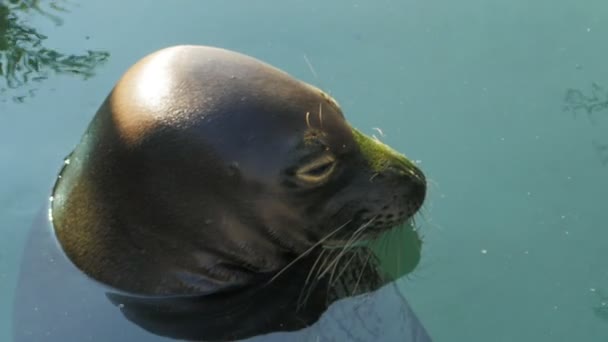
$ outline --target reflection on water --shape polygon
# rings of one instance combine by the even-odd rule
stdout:
[[[196,340],[219,340],[227,334],[231,335],[252,336],[251,331],[268,328],[268,312],[283,302],[284,294],[304,290],[308,274],[315,271],[311,265],[317,259],[314,255],[300,262],[308,264],[292,268],[270,285],[243,294],[255,294],[236,301],[234,296],[156,297],[132,296],[118,293],[87,278],[63,256],[63,251],[59,250],[43,211],[35,225],[27,247],[17,294],[14,321],[14,342],[38,342],[81,341],[94,336],[100,341],[167,341],[189,337]],[[271,334],[252,337],[251,342],[304,341],[431,341],[409,306],[395,278],[401,278],[417,267],[420,256],[421,241],[412,224],[384,233],[372,247],[375,268],[387,276],[388,284],[375,291],[380,284],[370,283],[370,277],[374,277],[375,270],[370,269],[366,261],[362,264],[347,254],[340,253],[340,257],[330,256],[325,264],[333,270],[315,284],[313,297],[324,299],[330,294],[332,305],[328,308],[327,302],[312,308],[314,316],[323,311],[321,318],[310,326],[302,330],[281,326],[266,330]],[[368,292],[351,298],[352,293],[333,292],[332,274],[343,281],[335,286],[335,290],[349,288],[348,283],[355,281],[360,284],[356,294]],[[287,314],[296,306],[286,306]],[[259,312],[255,315],[248,315],[255,310]],[[308,301],[316,301],[309,296]]]
[[[405,339],[407,335],[406,330],[414,330],[417,325],[410,323],[413,319],[406,300],[395,281],[409,273],[417,266],[420,258],[420,239],[410,224],[387,233],[375,242],[370,254],[365,246],[327,251],[318,255],[314,254],[301,260],[298,266],[290,268],[280,277],[264,286],[242,291],[202,296],[147,297],[109,292],[105,294],[129,321],[154,335],[180,339],[208,340],[219,341],[248,338],[275,332],[294,333],[289,340],[304,333],[313,335],[321,333],[328,334],[324,340],[331,340],[339,336],[351,336],[351,340],[382,340],[383,331],[379,331],[387,319],[394,324],[401,325],[401,336]],[[334,316],[325,320],[317,321],[322,314]],[[292,302],[292,294],[300,292],[296,302]],[[357,339],[352,334],[356,331],[355,335],[371,337]],[[305,330],[313,324],[312,330]],[[280,316],[275,314],[284,311]],[[345,328],[351,325],[359,326]]]
[[[109,52],[89,50],[82,54],[70,54],[45,47],[44,44],[47,37],[25,22],[23,17],[27,15],[39,15],[53,21],[55,25],[61,25],[62,21],[58,15],[68,10],[55,1],[47,4],[48,9],[43,8],[39,0],[14,0],[0,3],[0,76],[4,80],[0,85],[0,100],[6,101],[6,97],[10,93],[14,102],[22,102],[29,96],[34,96],[36,89],[34,87],[14,93],[9,91],[45,80],[51,74],[74,74],[86,78],[93,76],[95,68],[109,58]]]
[[[593,140],[593,145],[603,165],[608,165],[608,143],[602,143],[596,140]]]
[[[599,304],[593,308],[594,314],[599,318],[608,322],[608,295],[606,295],[603,291],[599,290],[594,292],[599,296]]]
[[[590,93],[586,95],[583,91],[576,89],[567,89],[564,99],[564,110],[571,112],[575,116],[579,114],[582,111],[586,114],[592,125],[598,125],[596,114],[608,115],[608,92],[601,86],[596,83],[592,83]],[[608,141],[603,141],[596,139],[592,139],[592,145],[601,162],[604,166],[608,165]]]
[[[604,110],[608,109],[608,92],[599,85],[595,83],[592,83],[590,95],[585,95],[582,90],[574,89],[568,89],[564,98],[565,104],[564,109],[570,111],[575,115],[582,110],[586,113],[591,121],[595,124],[594,115]]]

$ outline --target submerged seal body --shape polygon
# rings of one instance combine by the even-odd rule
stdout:
[[[370,240],[410,219],[424,202],[426,185],[423,173],[403,155],[350,126],[336,101],[319,89],[302,82],[269,65],[239,53],[211,47],[180,46],[164,49],[145,57],[126,72],[103,103],[78,146],[67,159],[53,190],[50,214],[57,241],[70,261],[85,274],[108,287],[112,301],[121,304],[128,318],[149,330],[161,323],[160,334],[182,338],[239,338],[276,330],[301,328],[314,322],[329,304],[325,289],[311,295],[309,309],[293,310],[303,284],[309,282],[310,272],[322,258],[320,250],[356,251],[353,243]],[[165,314],[155,318],[145,312],[194,313],[190,323],[180,324]],[[221,308],[230,314],[231,321],[212,320]],[[217,329],[191,333],[205,320]],[[248,320],[239,334],[234,319]],[[364,270],[368,259],[351,264]],[[362,259],[353,254],[349,261]],[[221,329],[234,329],[222,335]],[[368,278],[377,275],[370,269]],[[341,262],[348,268],[346,257]]]

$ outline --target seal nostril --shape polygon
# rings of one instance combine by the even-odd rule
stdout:
[[[402,200],[410,202],[421,203],[424,201],[426,194],[426,184],[417,180],[411,180],[407,186],[404,192],[401,196]]]

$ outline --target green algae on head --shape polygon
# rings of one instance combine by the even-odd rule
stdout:
[[[422,180],[423,176],[421,172],[416,171],[418,167],[405,156],[379,140],[368,136],[364,134],[357,129],[353,127],[352,130],[354,137],[363,155],[369,162],[370,167],[376,172],[380,172],[385,170],[393,164],[397,164],[403,167],[403,170]]]
[[[413,271],[420,261],[421,241],[415,226],[414,221],[410,219],[403,223],[394,227],[374,238],[362,243],[373,251],[379,270],[389,281],[397,279]],[[366,135],[357,129],[353,127],[352,132],[362,154],[368,162],[371,169],[379,173],[397,165],[401,168],[400,172],[408,174],[425,183],[424,174],[407,157],[376,138]]]

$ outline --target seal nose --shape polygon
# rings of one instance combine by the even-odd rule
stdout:
[[[399,184],[398,186],[403,188],[403,198],[409,202],[413,206],[411,210],[413,214],[421,207],[426,195],[426,178],[423,172],[418,168],[414,166],[406,168],[401,165],[392,165],[394,166],[389,166],[387,171],[393,174]]]

